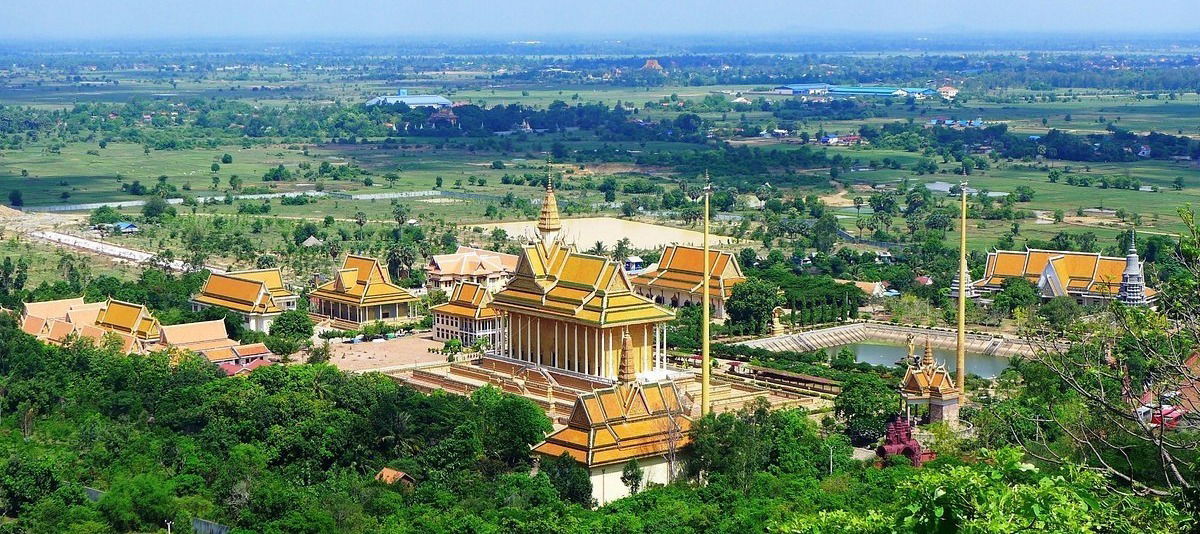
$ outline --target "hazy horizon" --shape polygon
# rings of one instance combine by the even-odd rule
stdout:
[[[571,5],[543,0],[521,0],[505,3],[452,0],[440,4],[407,2],[384,3],[356,0],[300,3],[277,0],[195,2],[132,0],[121,2],[86,2],[79,0],[14,1],[0,21],[0,40],[34,40],[262,38],[377,38],[442,37],[535,39],[542,36],[621,37],[708,35],[746,36],[842,32],[862,34],[898,35],[928,32],[966,34],[977,32],[995,35],[1010,32],[1044,35],[1065,34],[1163,35],[1197,31],[1200,25],[1192,15],[1194,0],[1162,0],[1151,9],[1134,9],[1120,0],[1064,1],[1011,0],[1000,4],[952,3],[923,0],[904,2],[863,0],[855,4],[814,4],[769,0],[748,4],[708,1],[665,0],[649,4],[628,0],[613,0]]]

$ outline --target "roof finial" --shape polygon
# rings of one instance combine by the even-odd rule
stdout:
[[[546,188],[545,195],[537,226],[540,235],[544,243],[549,244],[556,239],[561,227],[555,194],[554,195],[553,182],[548,169],[547,171]]]
[[[618,383],[632,383],[637,379],[633,367],[632,354],[632,339],[627,327],[622,332],[618,373]]]
[[[1130,239],[1128,251],[1129,254],[1136,254],[1137,251],[1136,246],[1136,230],[1131,228],[1130,233]]]
[[[931,366],[935,363],[934,358],[932,346],[930,337],[927,335],[925,340],[925,344],[924,355],[922,359],[922,365],[927,367]]]

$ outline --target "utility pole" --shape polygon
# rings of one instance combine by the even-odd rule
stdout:
[[[704,205],[703,238],[703,258],[704,264],[701,288],[702,294],[702,362],[701,395],[701,416],[711,413],[710,379],[711,366],[710,351],[710,305],[709,284],[711,276],[711,265],[709,245],[710,220],[710,196],[712,190],[707,170],[705,174],[705,182],[703,191]]]
[[[968,278],[966,253],[967,203],[967,183],[964,179],[960,184],[960,237],[959,280],[957,308],[956,385],[965,398],[965,372],[966,368],[965,353],[965,324],[966,298]]]

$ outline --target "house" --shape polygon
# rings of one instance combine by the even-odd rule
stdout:
[[[288,290],[283,283],[281,272],[278,268],[231,272],[223,274],[211,273],[199,292],[191,301],[193,310],[197,311],[212,306],[224,308],[238,313],[244,317],[246,327],[254,331],[268,332],[271,324],[282,312],[295,309],[299,296]]]
[[[1142,273],[1142,265],[1132,244],[1129,253],[1125,258],[1101,256],[1097,253],[1032,249],[1021,251],[998,250],[989,253],[983,277],[973,284],[981,297],[986,298],[1002,290],[1005,279],[1017,277],[1024,278],[1036,286],[1044,300],[1059,296],[1070,296],[1083,305],[1097,304],[1115,300],[1137,305],[1149,305],[1156,299],[1156,290],[1146,287]]]
[[[879,297],[883,296],[886,290],[885,284],[882,282],[877,282],[855,281],[839,279],[834,279],[834,282],[842,284],[853,284],[865,293],[869,297]]]
[[[632,341],[626,330],[621,338],[620,367],[616,385],[579,395],[567,420],[567,426],[548,435],[544,441],[533,447],[533,452],[546,459],[559,457],[565,453],[588,469],[593,498],[601,505],[629,495],[629,489],[621,480],[624,464],[635,459],[643,472],[644,483],[667,484],[673,480],[682,462],[677,458],[678,452],[690,443],[691,418],[687,417],[689,401],[672,382],[640,383],[635,378],[633,366]]]
[[[665,70],[657,59],[646,59],[640,70],[647,71],[654,71],[661,72]]]
[[[710,277],[706,284],[704,280],[704,250],[698,247],[676,245],[665,248],[656,270],[640,273],[632,280],[636,293],[652,300],[656,303],[676,308],[688,305],[698,305],[702,303],[703,291],[708,291],[714,318],[721,319],[725,318],[725,301],[731,296],[733,286],[746,280],[733,253],[714,250],[709,250]]]
[[[264,358],[251,361],[244,365],[233,362],[224,362],[224,364],[217,364],[217,367],[229,377],[243,377],[251,373],[258,368],[276,364],[269,360]]]
[[[140,230],[136,224],[132,222],[128,221],[121,221],[113,224],[113,229],[117,232],[123,234],[130,234],[139,232]]]
[[[374,477],[375,480],[387,485],[392,485],[398,482],[409,487],[415,485],[415,479],[410,475],[404,472],[393,469],[389,467],[384,467]]]
[[[465,282],[480,284],[491,292],[499,291],[509,280],[518,263],[518,256],[477,248],[460,245],[453,254],[432,255],[426,267],[426,287],[430,290],[440,289],[449,292],[458,284]]]
[[[777,86],[772,90],[775,94],[799,96],[818,95],[828,94],[831,86],[823,83],[811,83],[807,84],[792,84]]]
[[[410,318],[414,313],[413,304],[418,300],[411,293],[392,282],[390,276],[379,261],[371,258],[352,254],[347,256],[341,269],[336,272],[332,280],[320,285],[310,293],[309,313],[322,320],[327,320],[354,330],[366,322],[379,321],[389,322]]]
[[[459,340],[464,347],[475,346],[481,338],[487,347],[495,347],[499,340],[499,315],[490,305],[492,301],[492,294],[482,285],[472,282],[463,282],[455,286],[448,302],[430,307],[433,318],[433,338],[437,341]]]
[[[645,267],[644,260],[639,256],[630,256],[625,259],[624,266],[625,270],[631,274],[641,270]]]
[[[300,245],[307,248],[317,247],[321,246],[325,243],[318,238],[314,235],[310,235],[309,237],[304,240]]]
[[[119,350],[128,353],[144,348],[135,337],[127,333],[113,332],[97,326],[96,320],[105,302],[85,303],[82,297],[48,301],[25,303],[20,322],[21,330],[43,342],[55,345],[67,344],[73,338],[88,339],[97,344],[116,343]]]
[[[937,91],[938,95],[945,99],[950,100],[954,99],[958,95],[959,91],[958,89],[952,86],[947,85],[938,88]]]

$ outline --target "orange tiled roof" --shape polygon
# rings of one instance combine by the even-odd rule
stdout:
[[[339,270],[333,280],[321,285],[310,294],[315,298],[355,304],[360,306],[410,302],[418,300],[406,290],[392,283],[389,275],[377,260],[362,256],[350,255],[344,260],[343,268]]]
[[[390,485],[402,480],[405,480],[409,482],[414,482],[415,480],[405,472],[396,470],[388,467],[385,467],[379,471],[374,478],[382,483]]]
[[[224,362],[240,358],[256,357],[263,358],[268,358],[274,354],[261,343],[213,348],[198,351],[201,355],[205,357],[210,361],[216,363]]]
[[[192,300],[197,303],[220,307],[247,314],[274,314],[283,312],[273,299],[277,296],[283,297],[293,295],[282,287],[282,279],[278,280],[278,286],[273,292],[268,282],[274,283],[279,270],[265,270],[261,271],[222,274],[211,273],[199,293]]]
[[[433,276],[486,276],[494,274],[507,274],[516,270],[519,257],[515,255],[464,246],[459,246],[455,253],[451,254],[433,255],[426,267],[427,272]]]
[[[237,345],[236,341],[229,339],[224,320],[207,321],[181,324],[161,327],[161,333],[160,344],[164,346],[199,351],[222,348],[228,348]]]
[[[522,312],[604,326],[667,321],[673,319],[673,313],[634,293],[629,279],[619,264],[602,257],[577,252],[571,247],[558,243],[538,242],[524,247],[514,277],[504,289],[495,295],[492,306],[496,308]]]
[[[494,318],[499,314],[491,307],[492,297],[486,289],[478,283],[463,282],[456,285],[448,302],[431,307],[431,312],[476,319]]]
[[[33,316],[45,319],[63,319],[70,308],[84,304],[84,299],[81,297],[38,302],[29,302],[24,304],[25,310],[25,316]]]
[[[661,287],[699,294],[703,285],[704,259],[703,248],[677,245],[667,247],[662,254],[657,270],[643,273],[633,279],[634,285],[652,287]],[[712,297],[727,298],[731,295],[733,285],[746,280],[733,254],[726,252],[709,250],[711,276],[707,288]]]
[[[1104,256],[1094,253],[1032,249],[1025,251],[996,251],[989,253],[983,277],[974,284],[978,287],[999,290],[1006,278],[1023,277],[1035,284],[1041,282],[1044,275],[1051,274],[1047,281],[1053,293],[1060,295],[1084,293],[1114,296],[1118,293],[1125,262],[1124,258]],[[1147,288],[1147,296],[1156,293],[1153,289]]]
[[[565,452],[578,461],[590,467],[623,463],[629,460],[660,456],[686,446],[690,441],[691,420],[684,414],[683,397],[671,382],[649,384],[636,384],[626,383],[580,395],[577,399],[566,427],[549,435],[544,441],[533,448],[535,452],[551,456],[559,456]]]
[[[901,382],[901,392],[907,400],[927,399],[953,399],[959,397],[959,391],[944,364],[938,364],[934,359],[932,349],[927,338],[923,359],[919,365],[909,365]]]

